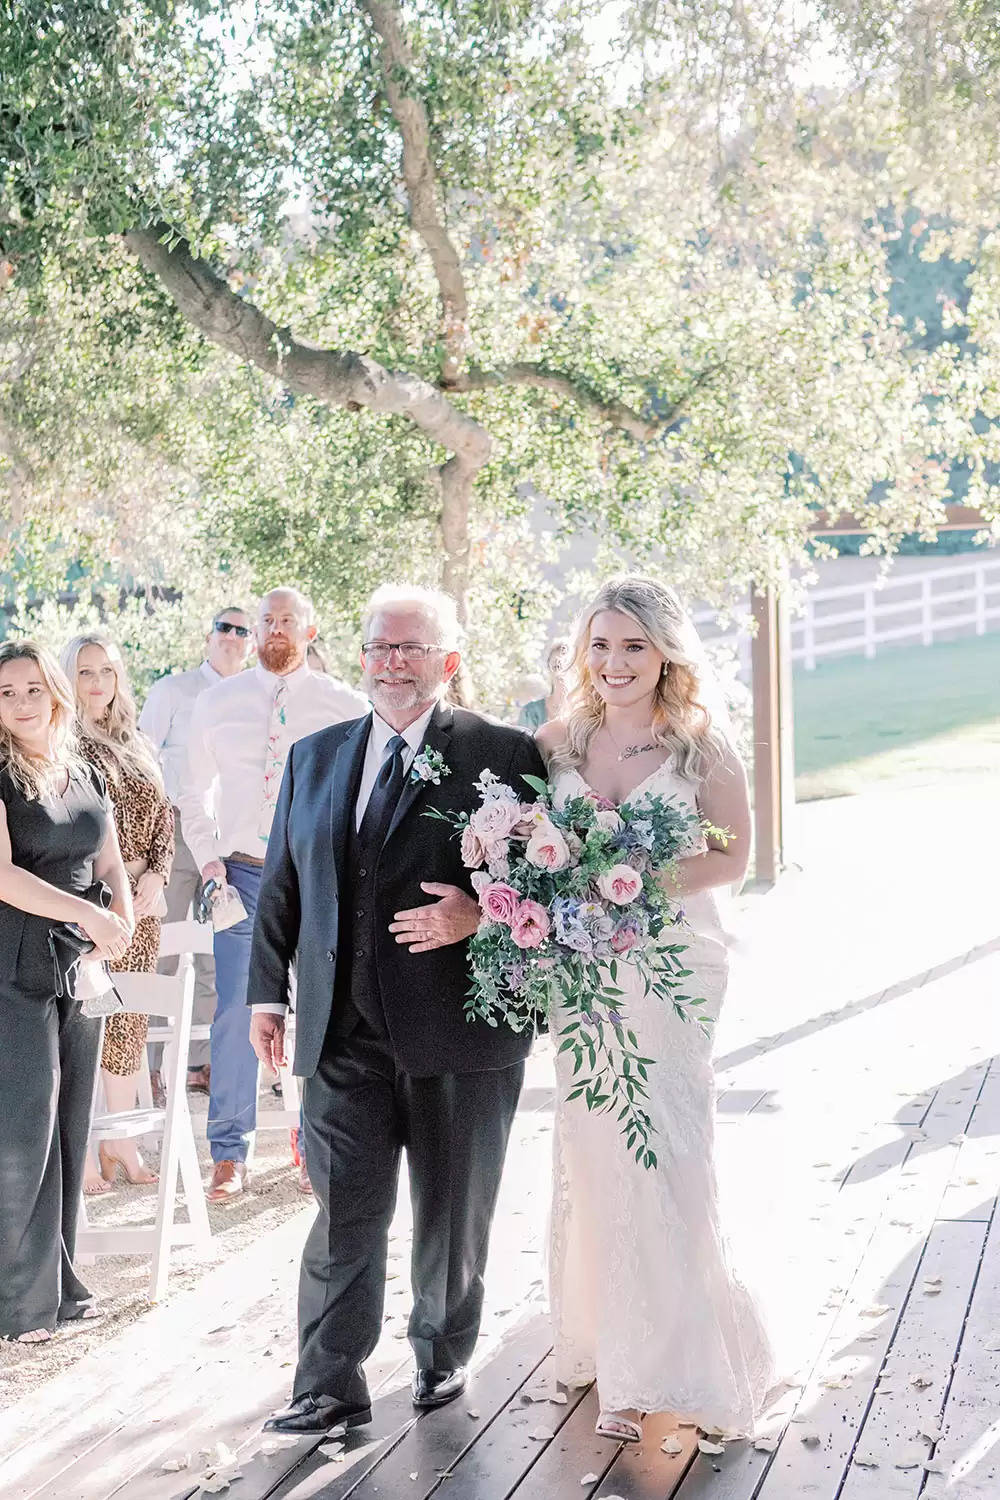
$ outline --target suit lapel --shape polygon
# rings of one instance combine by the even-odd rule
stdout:
[[[343,740],[333,761],[331,787],[331,838],[336,868],[338,889],[343,890],[347,846],[350,833],[350,819],[353,813],[362,774],[372,717],[368,716],[358,723]]]
[[[448,706],[439,703],[435,708],[429,722],[419,753],[427,748],[437,751],[446,759],[454,719],[453,710]],[[418,778],[413,779],[408,775],[386,835],[385,844],[389,841],[413,805],[422,794],[428,783]]]

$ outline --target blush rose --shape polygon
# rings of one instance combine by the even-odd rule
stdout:
[[[640,936],[639,930],[632,920],[626,919],[613,932],[610,939],[611,945],[616,953],[623,954],[631,950],[639,942]]]
[[[598,878],[597,885],[600,894],[607,900],[618,905],[626,905],[635,900],[642,890],[642,878],[630,865],[622,863],[614,866]]]
[[[467,824],[463,831],[461,841],[461,857],[464,865],[470,869],[476,869],[484,863],[486,858],[486,849],[483,841],[473,828]]]
[[[485,846],[493,846],[508,838],[521,816],[520,803],[497,798],[486,802],[472,813],[469,820],[469,827]]]
[[[548,821],[536,827],[525,848],[525,858],[537,868],[553,871],[565,869],[571,862],[570,850],[563,834]]]
[[[479,902],[485,916],[490,921],[510,926],[521,902],[520,894],[511,886],[497,882],[486,886],[479,892]]]
[[[516,945],[523,949],[537,948],[546,940],[550,930],[550,922],[547,911],[540,903],[530,900],[523,900],[516,909],[511,927],[511,938]]]

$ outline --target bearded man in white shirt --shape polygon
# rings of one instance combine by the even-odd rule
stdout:
[[[163,676],[151,686],[139,718],[139,727],[153,743],[161,762],[166,790],[175,810],[175,856],[165,894],[167,921],[184,920],[200,894],[202,882],[199,869],[184,836],[179,804],[188,773],[188,739],[195,700],[209,687],[244,670],[253,642],[253,623],[250,614],[240,606],[227,606],[217,611],[205,640],[205,660],[195,669]],[[213,956],[199,953],[195,958],[194,1024],[206,1026],[211,1023],[215,1007],[215,973]],[[207,1093],[209,1086],[209,1043],[198,1039],[191,1044],[188,1062],[188,1088]],[[159,971],[170,975],[177,971],[178,958],[163,959]],[[154,1097],[162,1097],[162,1083],[157,1066],[152,1077]]]
[[[312,603],[294,587],[272,589],[261,601],[256,628],[258,661],[253,669],[215,685],[197,699],[190,727],[188,780],[180,805],[186,837],[204,881],[223,881],[237,891],[248,916],[214,937],[217,1001],[211,1036],[211,1068],[208,1135],[214,1167],[207,1191],[209,1201],[221,1201],[241,1193],[248,1184],[247,1166],[256,1124],[258,1062],[249,1040],[250,1013],[247,1007],[251,938],[267,843],[287,754],[295,741],[336,723],[355,719],[368,710],[368,700],[334,677],[312,672],[306,663],[307,648],[317,632]]]

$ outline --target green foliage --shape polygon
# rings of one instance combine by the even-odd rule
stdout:
[[[991,506],[998,441],[988,423],[1000,410],[1000,253],[989,234],[996,126],[984,89],[961,84],[987,56],[987,11],[970,0],[820,7],[781,22],[755,0],[653,0],[617,10],[586,0],[418,0],[400,13],[409,59],[390,74],[426,113],[435,208],[457,258],[468,308],[461,368],[497,376],[490,388],[446,392],[492,439],[490,459],[477,476],[469,528],[471,648],[482,701],[500,708],[520,665],[535,658],[552,600],[536,516],[547,507],[555,536],[592,532],[600,569],[625,555],[662,570],[689,596],[725,601],[751,582],[778,583],[801,560],[816,507],[862,515],[880,552],[933,531],[957,473],[970,503]],[[0,481],[10,488],[12,520],[0,566],[49,590],[73,561],[129,584],[213,587],[239,568],[256,590],[284,577],[314,593],[339,669],[350,672],[363,595],[386,577],[440,578],[443,449],[410,421],[304,399],[194,331],[118,238],[122,230],[165,219],[240,297],[318,348],[355,351],[440,387],[448,337],[429,241],[410,221],[402,148],[368,8],[359,1],[260,0],[260,4],[22,0],[0,10]],[[944,295],[930,335],[905,294],[922,266]],[[921,19],[931,14],[947,61],[914,83]],[[638,439],[609,407],[624,402],[651,431]],[[527,365],[560,378],[536,387],[509,377]],[[811,78],[802,57],[830,57]]]
[[[51,597],[34,601],[17,595],[11,600],[15,610],[10,632],[36,638],[58,654],[67,641],[78,634],[96,630],[110,631],[123,650],[131,683],[140,704],[153,681],[167,671],[187,669],[202,660],[204,640],[214,610],[223,602],[244,597],[237,580],[211,576],[192,580],[182,596],[173,600],[120,595],[116,589],[107,591],[83,589],[75,596],[64,596],[65,603]]]

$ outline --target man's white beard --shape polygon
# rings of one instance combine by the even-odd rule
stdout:
[[[393,712],[408,712],[422,706],[429,706],[441,696],[442,689],[440,684],[426,684],[416,680],[405,684],[386,684],[373,679],[366,683],[366,690],[376,710],[381,713],[383,709]]]

